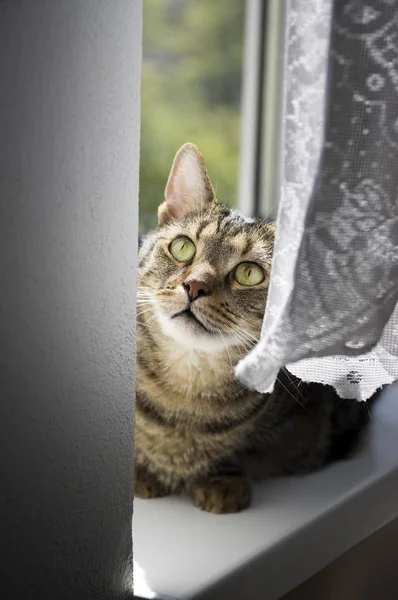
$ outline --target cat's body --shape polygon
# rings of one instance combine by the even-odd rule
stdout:
[[[159,228],[145,240],[140,250],[135,451],[135,495],[149,497],[185,490],[192,493],[197,507],[214,512],[235,512],[250,503],[250,476],[260,469],[261,476],[272,476],[284,473],[304,473],[319,468],[335,456],[343,456],[351,446],[366,420],[367,412],[361,404],[338,399],[330,387],[303,384],[284,370],[280,373],[273,394],[265,395],[246,389],[234,376],[234,368],[259,337],[266,302],[275,226],[244,219],[240,214],[217,203],[208,175],[198,151],[192,145],[185,145],[177,155],[166,191],[166,200],[159,210]]]

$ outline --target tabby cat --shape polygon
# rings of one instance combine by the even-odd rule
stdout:
[[[285,370],[281,370],[273,393],[266,395],[248,389],[234,377],[234,368],[259,339],[266,302],[275,230],[274,224],[244,218],[240,213],[217,202],[211,181],[199,150],[193,144],[185,144],[176,155],[166,188],[165,200],[158,209],[158,228],[144,240],[139,257],[138,323],[137,332],[137,377],[134,492],[137,497],[148,498],[184,491],[191,493],[195,506],[214,513],[235,513],[250,505],[252,477],[305,473],[318,469],[332,460],[344,457],[353,446],[367,419],[368,411],[364,403],[339,399],[328,386],[302,383]]]

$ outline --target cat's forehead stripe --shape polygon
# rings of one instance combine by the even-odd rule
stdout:
[[[241,254],[244,255],[248,254],[253,248],[253,240],[249,238],[247,238],[246,242],[242,248],[241,250]]]
[[[213,224],[212,221],[205,221],[203,220],[199,225],[196,231],[195,235],[197,239],[199,239],[201,234],[208,226]]]
[[[195,228],[191,231],[197,240],[201,239],[209,249],[216,245],[219,253],[220,249],[219,244],[222,237],[223,254],[232,255],[245,256],[258,249],[258,260],[262,257],[265,249],[264,242],[267,246],[267,239],[266,230],[262,236],[257,223],[254,219],[247,219],[234,209],[223,208],[218,210],[218,214],[211,213],[210,218],[202,217],[195,223]]]
[[[217,222],[216,232],[217,234],[219,233],[221,229],[221,225],[223,224],[225,228],[225,222],[228,216],[229,217],[231,213],[232,212],[228,209],[224,209],[218,217]]]

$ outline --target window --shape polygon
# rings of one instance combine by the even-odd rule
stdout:
[[[164,190],[173,158],[179,147],[187,141],[194,143],[203,151],[219,200],[234,207],[238,204],[238,189],[241,121],[240,117],[243,40],[245,16],[245,1],[235,0],[144,0],[144,31],[142,77],[142,103],[140,187],[140,233],[145,233],[156,224],[156,210],[163,198]]]

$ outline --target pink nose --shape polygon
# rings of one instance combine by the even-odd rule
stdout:
[[[182,283],[182,285],[186,292],[191,303],[201,296],[207,296],[211,294],[212,287],[211,284],[202,281],[192,280],[194,279],[189,279]]]

